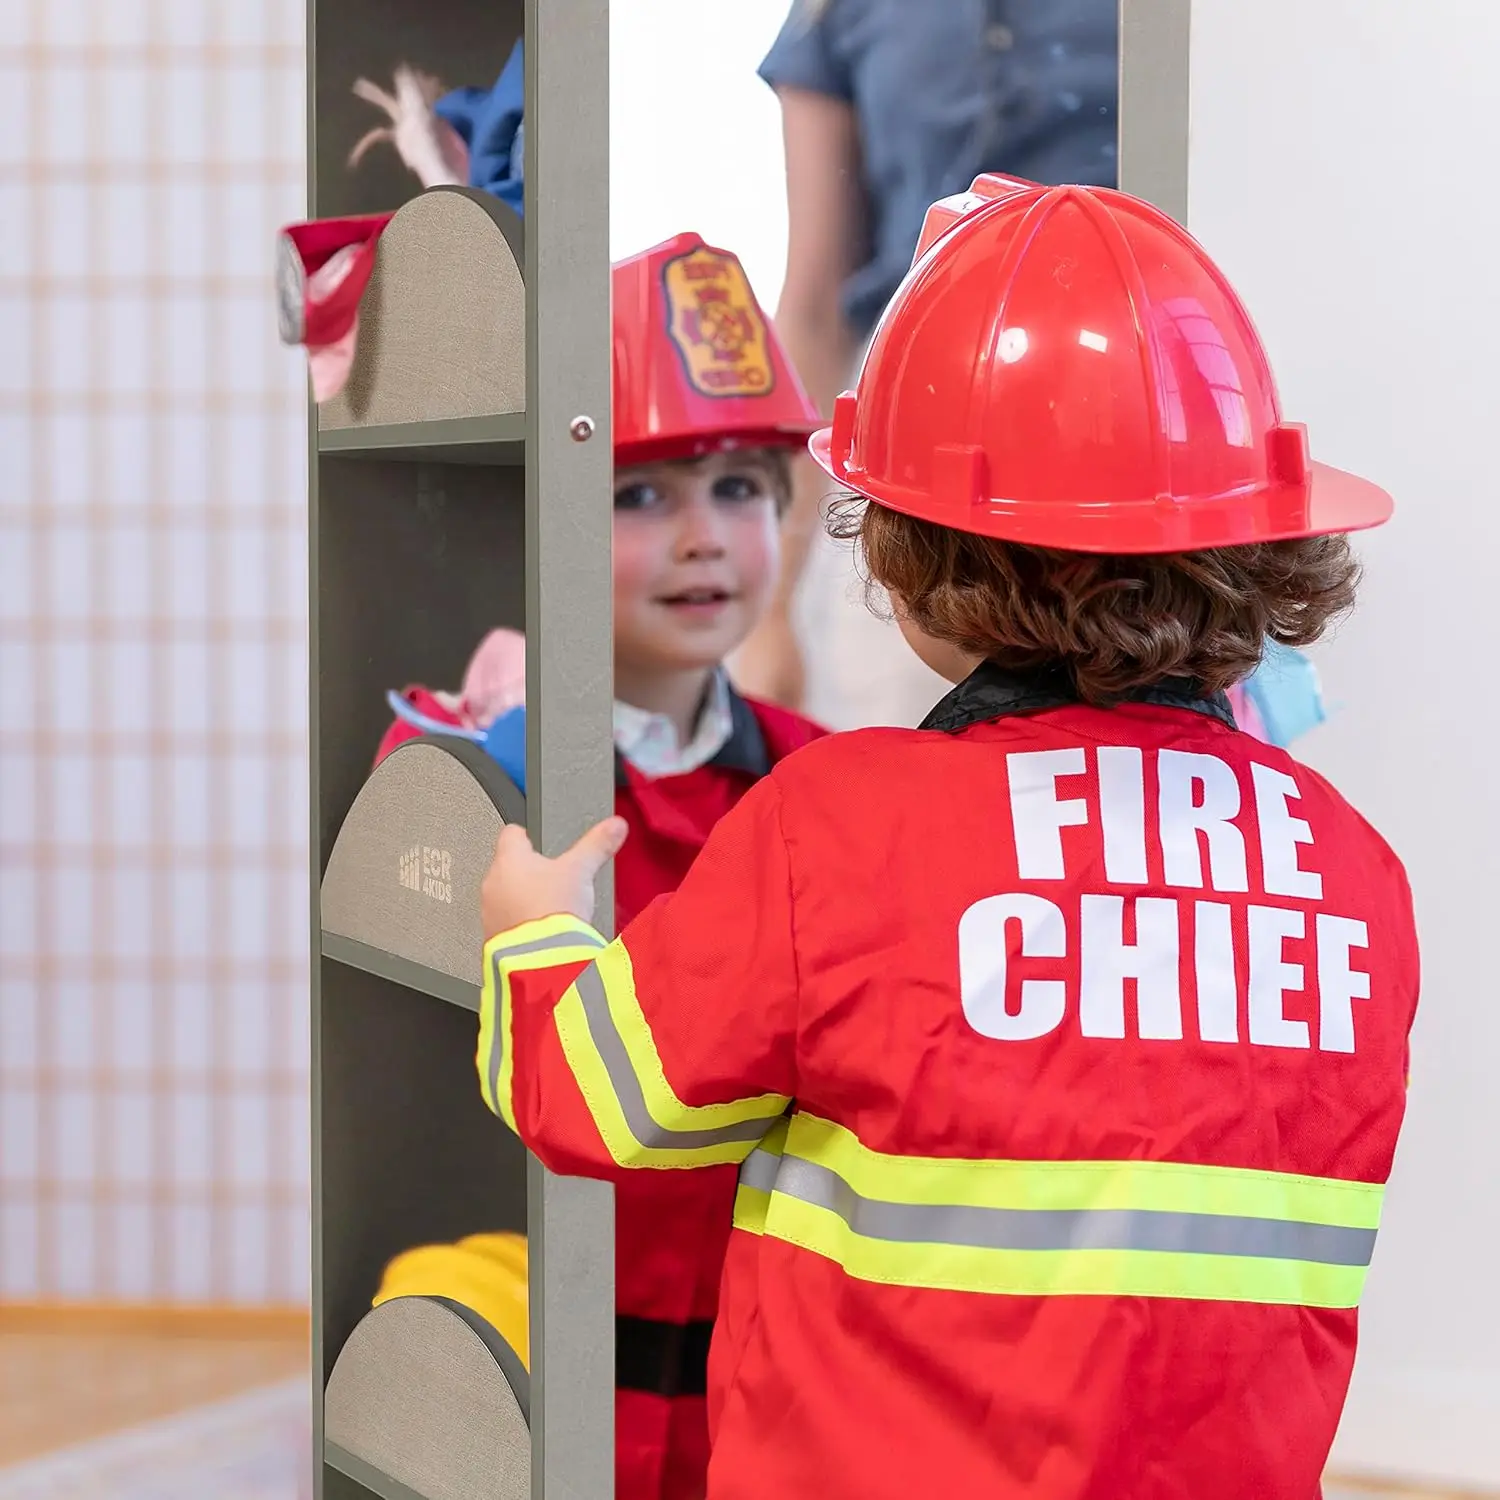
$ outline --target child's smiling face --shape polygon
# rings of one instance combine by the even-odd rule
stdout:
[[[616,470],[614,494],[613,559],[615,653],[617,669],[633,674],[695,670],[716,666],[743,641],[769,604],[779,565],[777,470],[763,454],[750,450],[709,454],[696,460],[663,462]]]

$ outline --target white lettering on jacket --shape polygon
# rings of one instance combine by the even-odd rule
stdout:
[[[1041,1039],[1072,1021],[1082,1037],[1177,1042],[1191,1036],[1204,1043],[1354,1053],[1358,1002],[1371,999],[1371,974],[1354,957],[1370,945],[1366,921],[1310,909],[1324,897],[1322,876],[1302,861],[1315,842],[1312,827],[1291,810],[1301,794],[1293,776],[1259,763],[1250,764],[1248,789],[1230,764],[1217,756],[1119,746],[1015,752],[1007,757],[1016,875],[1021,883],[1063,887],[1047,893],[1020,890],[985,896],[962,913],[958,934],[960,992],[965,1019],[981,1035],[1008,1043]]]
[[[1057,785],[1058,778],[1080,776],[1086,772],[1086,755],[1082,748],[1017,753],[1008,756],[1010,799],[1017,864],[1021,880],[1064,880],[1065,870],[1061,829],[1086,825],[1089,807],[1083,798],[1059,799]]]
[[[1061,1024],[1066,1008],[1066,984],[1060,979],[1022,978],[1017,986],[1019,1004],[1013,1012],[1007,1009],[1009,928],[1014,922],[1019,930],[1017,952],[1022,959],[1063,958],[1066,952],[1066,929],[1062,910],[1042,897],[1021,893],[989,897],[970,906],[959,922],[959,944],[962,1002],[969,1023],[981,1034],[1001,1040],[1027,1040],[1047,1034]]]

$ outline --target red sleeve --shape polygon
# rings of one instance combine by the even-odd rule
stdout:
[[[485,1100],[554,1172],[616,1178],[626,1170],[685,1168],[741,1162],[786,1108],[795,1091],[796,977],[788,858],[780,827],[779,795],[769,777],[758,784],[716,828],[677,893],[659,898],[612,944],[570,916],[546,918],[493,938],[487,946],[478,1061]]]
[[[392,751],[407,740],[421,736],[422,731],[404,720],[395,719],[386,731],[379,744],[372,764],[378,767]]]
[[[419,686],[408,686],[402,695],[408,703],[429,718],[458,727],[463,725],[463,718],[429,689]],[[374,766],[378,766],[395,748],[411,739],[421,737],[424,731],[398,716],[390,725],[379,743],[374,760]]]

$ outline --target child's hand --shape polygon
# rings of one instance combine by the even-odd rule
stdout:
[[[623,818],[611,817],[594,826],[560,856],[550,859],[536,852],[523,825],[509,824],[501,830],[490,869],[481,889],[482,920],[485,940],[531,920],[567,913],[591,923],[595,905],[594,878],[623,845],[629,829]]]

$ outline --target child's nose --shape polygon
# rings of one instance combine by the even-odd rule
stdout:
[[[711,504],[696,503],[685,507],[678,535],[679,554],[687,560],[721,556],[725,550],[722,519],[716,507]]]

